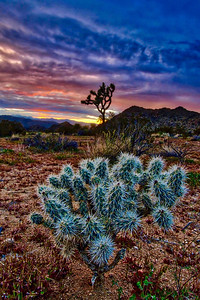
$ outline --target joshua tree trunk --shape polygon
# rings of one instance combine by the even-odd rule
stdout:
[[[104,274],[106,272],[103,272],[103,273],[99,271],[100,272],[94,272],[93,275],[91,282],[92,282],[92,287],[93,285],[94,289],[96,289],[100,287],[103,287],[105,283],[105,279]]]
[[[125,249],[122,249],[118,251],[113,261],[110,265],[106,264],[105,264],[102,266],[101,267],[96,264],[92,263],[90,259],[88,257],[86,250],[86,246],[78,249],[84,261],[87,265],[92,271],[93,272],[93,276],[91,282],[93,287],[95,288],[101,286],[105,285],[104,284],[105,279],[104,276],[105,273],[111,270],[118,264],[120,260],[124,258],[125,253]]]
[[[106,112],[102,113],[102,121],[104,125],[105,122],[105,113]]]

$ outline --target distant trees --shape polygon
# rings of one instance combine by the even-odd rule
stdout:
[[[0,137],[12,136],[12,134],[25,134],[26,132],[25,128],[23,127],[21,123],[15,121],[3,120],[0,123]]]
[[[110,107],[112,100],[113,93],[115,90],[115,85],[111,83],[110,86],[106,86],[104,82],[103,82],[97,92],[91,90],[89,95],[88,95],[86,100],[82,100],[81,102],[82,104],[91,105],[89,104],[95,105],[97,109],[100,113],[102,118],[102,123],[105,123],[106,119],[105,114],[106,114],[106,110]],[[94,99],[91,98],[94,97]]]
[[[200,127],[199,127],[195,129],[194,132],[195,135],[200,135]]]

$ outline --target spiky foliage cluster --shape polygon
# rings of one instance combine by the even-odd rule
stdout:
[[[34,213],[31,217],[33,223],[42,224],[47,227],[51,228],[57,243],[62,249],[62,253],[68,257],[73,254],[75,249],[78,249],[83,259],[95,274],[92,282],[100,275],[113,268],[123,256],[125,252],[123,249],[118,252],[111,264],[108,263],[109,259],[114,255],[115,247],[114,243],[116,235],[120,232],[134,232],[140,226],[142,217],[152,215],[157,224],[167,230],[173,225],[173,217],[170,210],[175,204],[179,197],[183,196],[185,192],[184,179],[185,181],[185,173],[182,168],[175,166],[167,171],[164,168],[164,163],[160,157],[156,157],[151,159],[146,169],[142,164],[139,158],[129,154],[123,153],[119,157],[116,165],[110,166],[107,159],[101,158],[90,160],[89,159],[81,161],[78,172],[74,172],[71,165],[66,165],[59,176],[50,176],[48,186],[39,186],[39,194],[42,200],[44,212],[44,217],[38,213]]]

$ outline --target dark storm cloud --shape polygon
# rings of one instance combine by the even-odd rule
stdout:
[[[57,111],[71,112],[79,114],[93,113],[90,107],[83,107],[79,104],[81,99],[87,96],[89,90],[98,88],[103,80],[107,83],[114,82],[117,88],[115,93],[116,101],[114,108],[118,111],[132,105],[137,104],[143,105],[142,98],[148,96],[149,106],[154,96],[158,102],[163,98],[169,106],[176,102],[176,98],[180,96],[186,96],[184,105],[192,107],[191,99],[192,99],[194,105],[198,105],[200,101],[196,94],[200,93],[200,59],[199,20],[200,4],[197,0],[191,3],[185,0],[179,1],[177,5],[174,1],[143,0],[135,2],[127,0],[124,2],[111,0],[105,4],[101,1],[58,1],[7,1],[0,1],[0,73],[1,107],[8,108],[47,109]],[[129,102],[122,102],[123,94],[125,99],[128,94]],[[195,96],[190,99],[190,94]],[[143,104],[148,106],[148,101]],[[51,104],[54,99],[55,105]]]

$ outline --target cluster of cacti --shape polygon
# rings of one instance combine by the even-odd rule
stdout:
[[[175,166],[166,171],[162,159],[158,157],[151,159],[147,167],[143,166],[139,158],[129,154],[121,154],[116,164],[111,167],[107,159],[101,158],[90,160],[89,159],[81,161],[79,168],[75,173],[71,165],[66,165],[59,176],[50,176],[48,186],[39,186],[39,193],[43,202],[44,217],[38,213],[33,213],[31,217],[33,223],[42,224],[51,229],[55,237],[56,242],[62,249],[62,253],[65,257],[69,257],[73,254],[75,250],[78,250],[84,261],[93,272],[92,284],[96,278],[100,278],[103,274],[113,268],[125,254],[125,250],[122,249],[117,252],[113,261],[109,264],[109,259],[114,255],[115,249],[115,239],[118,233],[123,232],[133,232],[140,226],[142,217],[152,215],[156,223],[161,227],[168,229],[172,226],[173,218],[170,208],[175,204],[178,198],[184,195],[186,189],[184,185],[185,173],[182,168]]]

